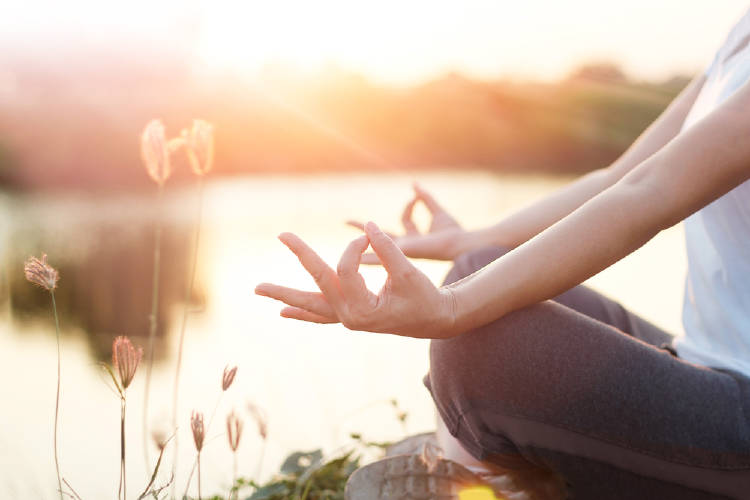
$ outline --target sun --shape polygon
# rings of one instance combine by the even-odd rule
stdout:
[[[493,0],[466,0],[462,2],[436,2],[432,0],[317,0],[313,2],[306,0],[195,0],[200,12],[192,22],[196,26],[194,46],[203,64],[253,72],[269,63],[278,63],[305,70],[334,64],[386,83],[417,83],[450,71],[459,71],[471,77],[492,78],[510,75],[550,80],[562,77],[583,62],[602,59],[622,64],[636,76],[650,78],[667,77],[678,71],[689,72],[705,65],[744,5],[745,0],[727,0],[709,8],[699,2],[686,3],[682,0],[663,0],[656,9],[649,0],[633,0],[626,9],[615,11],[599,0],[500,2]],[[679,12],[681,23],[674,23],[675,12]],[[666,32],[670,43],[664,43]]]
[[[285,62],[304,68],[311,68],[331,62],[357,61],[362,63],[377,47],[379,41],[368,38],[362,31],[363,15],[368,17],[368,23],[382,23],[386,19],[377,19],[387,11],[381,7],[363,12],[361,3],[356,9],[351,6],[357,3],[338,0],[327,0],[315,2],[297,2],[280,0],[272,2],[220,2],[203,21],[199,50],[204,59],[220,64],[240,65],[249,68],[258,67],[270,61]]]
[[[360,0],[319,0],[315,2],[286,0],[234,2],[225,0],[212,4],[202,17],[197,51],[206,64],[253,72],[269,63],[279,63],[303,70],[315,70],[332,64],[392,83],[415,81],[456,68],[464,55],[471,57],[471,51],[464,46],[473,39],[461,35],[467,21],[458,22],[455,11],[426,0],[364,2]]]

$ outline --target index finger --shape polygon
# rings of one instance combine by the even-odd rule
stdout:
[[[418,233],[417,225],[412,221],[413,211],[414,207],[419,199],[416,195],[415,197],[410,200],[405,207],[401,217],[402,223],[405,229],[407,235]]]
[[[388,273],[391,275],[404,273],[413,267],[398,246],[373,222],[368,222],[365,227],[370,244],[378,258]]]
[[[302,265],[313,278],[321,291],[333,306],[341,303],[341,298],[337,283],[337,276],[334,270],[329,267],[316,252],[297,236],[292,233],[283,233],[278,236],[280,241],[292,251],[297,257]]]
[[[413,186],[414,190],[416,194],[417,198],[421,199],[431,214],[435,215],[434,214],[439,212],[444,211],[443,207],[439,204],[431,194],[423,188],[419,184],[415,182]]]
[[[363,277],[359,274],[358,270],[362,255],[369,245],[369,241],[367,236],[363,235],[351,242],[342,255],[337,268],[338,272],[339,282],[342,292],[346,297],[350,297],[354,301],[360,301],[366,298],[369,292],[366,287]]]
[[[365,233],[365,225],[362,223],[358,221],[352,220],[348,220],[347,219],[346,224],[350,226],[360,230]],[[397,237],[394,233],[387,231],[382,231],[386,234],[392,239],[396,239]]]

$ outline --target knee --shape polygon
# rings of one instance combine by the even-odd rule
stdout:
[[[479,407],[504,408],[516,408],[529,402],[529,395],[537,392],[537,385],[542,385],[554,363],[555,354],[542,325],[558,305],[546,301],[512,313],[489,324],[451,339],[433,340],[430,347],[430,380],[432,392],[438,406],[450,409],[457,414],[473,410]]]
[[[519,453],[514,437],[495,424],[495,415],[534,415],[543,410],[550,387],[550,369],[555,348],[546,345],[545,332],[535,324],[553,312],[548,309],[561,306],[545,302],[512,313],[487,325],[450,339],[432,341],[430,347],[430,368],[428,386],[439,412],[449,431],[473,457],[482,460],[491,454],[515,455]]]
[[[502,247],[495,247],[493,246],[467,252],[458,256],[454,261],[454,264],[444,280],[444,284],[449,284],[459,280],[486,266],[509,251],[509,249]]]

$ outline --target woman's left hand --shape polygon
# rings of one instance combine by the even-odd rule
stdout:
[[[281,312],[281,316],[316,323],[331,323],[340,322],[349,329],[393,334],[421,338],[446,338],[457,334],[451,330],[454,324],[455,306],[453,294],[448,288],[436,288],[430,280],[409,261],[395,243],[373,223],[369,221],[364,228],[366,234],[352,241],[342,255],[336,272],[330,267],[306,244],[294,234],[284,233],[278,237],[298,258],[303,266],[316,282],[320,292],[309,292],[267,283],[258,284],[254,293],[281,301],[288,305]],[[362,255],[368,247],[372,247],[388,274],[387,281],[377,295],[368,290],[362,277],[358,270]]]

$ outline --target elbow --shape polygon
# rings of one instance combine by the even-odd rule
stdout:
[[[652,237],[661,231],[674,225],[682,220],[680,209],[683,197],[676,186],[669,183],[665,177],[663,170],[658,168],[658,158],[651,157],[653,161],[646,162],[623,177],[614,186],[622,198],[623,206],[633,217],[639,230]]]

